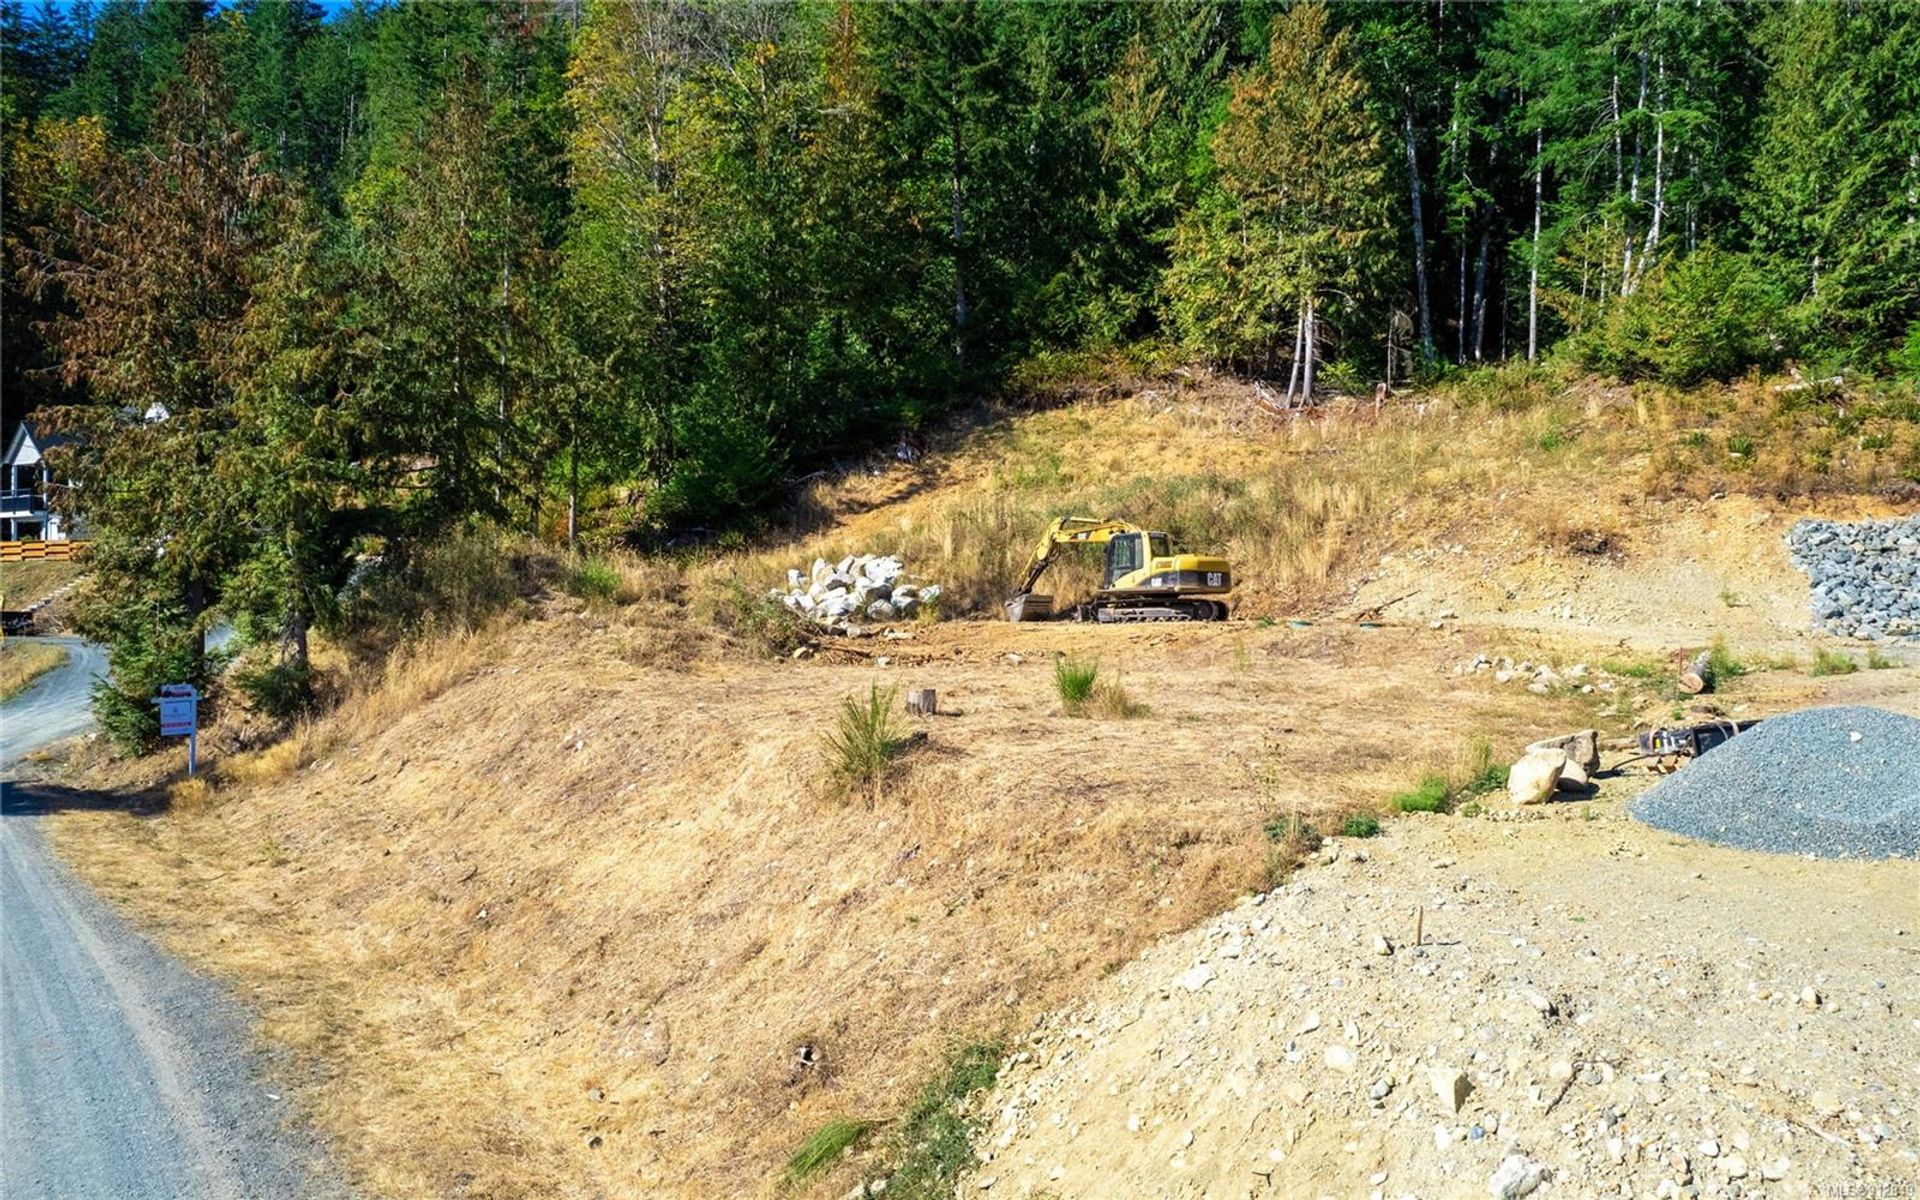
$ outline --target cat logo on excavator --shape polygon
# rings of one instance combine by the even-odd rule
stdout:
[[[1144,529],[1125,521],[1066,516],[1051,523],[1029,560],[1019,592],[1005,603],[1009,619],[1018,622],[1050,619],[1055,615],[1052,597],[1032,592],[1062,546],[1085,543],[1107,546],[1103,585],[1088,601],[1069,610],[1072,618],[1112,622],[1223,620],[1229,615],[1226,601],[1208,597],[1225,596],[1232,588],[1231,569],[1223,557],[1174,552],[1168,534]]]

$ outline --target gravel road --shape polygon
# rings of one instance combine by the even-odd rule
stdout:
[[[266,1073],[271,1064],[253,1048],[246,1014],[218,985],[191,972],[143,939],[58,863],[45,844],[36,818],[52,806],[86,802],[85,794],[23,777],[20,760],[29,750],[85,729],[87,684],[102,663],[98,648],[72,641],[70,662],[0,709],[4,732],[0,788],[0,1196],[94,1200],[225,1200],[230,1197],[345,1197],[312,1140],[288,1127],[287,1104]]]
[[[72,637],[15,638],[14,640],[60,645],[68,650],[68,662],[36,679],[26,691],[0,705],[0,771],[11,777],[13,767],[31,750],[81,733],[90,726],[89,691],[93,678],[107,669],[104,651],[94,644]]]

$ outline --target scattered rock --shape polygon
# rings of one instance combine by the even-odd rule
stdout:
[[[1327,1066],[1332,1069],[1344,1073],[1352,1071],[1356,1062],[1354,1052],[1344,1045],[1336,1043],[1327,1047],[1324,1057]]]
[[[1215,971],[1209,963],[1200,963],[1190,969],[1179,978],[1179,985],[1190,992],[1198,992],[1215,978]]]
[[[1454,1068],[1441,1066],[1430,1069],[1430,1081],[1436,1094],[1451,1113],[1457,1113],[1461,1110],[1472,1086],[1465,1072]]]
[[[1501,1200],[1511,1200],[1531,1194],[1547,1177],[1547,1167],[1520,1154],[1513,1154],[1504,1159],[1488,1180],[1487,1187],[1488,1194]]]
[[[832,564],[817,558],[809,572],[791,569],[787,572],[787,587],[771,589],[768,596],[808,621],[828,631],[849,636],[861,636],[867,630],[852,623],[855,617],[879,624],[913,617],[922,607],[936,602],[942,591],[937,584],[918,585],[908,582],[902,562],[894,556],[856,555]]]

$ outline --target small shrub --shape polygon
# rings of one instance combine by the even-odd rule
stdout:
[[[871,684],[867,698],[849,696],[842,699],[835,729],[822,736],[834,778],[846,790],[865,786],[876,798],[891,764],[910,746],[910,739],[895,723],[895,703],[898,692],[897,686],[884,689]]]
[[[751,591],[739,579],[730,579],[725,586],[725,595],[730,615],[729,623],[746,637],[750,644],[769,656],[784,657],[808,641],[806,627],[799,616],[771,597]]]
[[[1664,677],[1666,670],[1659,664],[1648,660],[1636,659],[1604,658],[1597,664],[1601,670],[1616,677],[1631,678],[1643,681],[1655,681]]]
[[[1271,843],[1265,865],[1267,886],[1271,888],[1282,884],[1303,859],[1319,847],[1322,839],[1316,828],[1303,820],[1297,812],[1275,816],[1264,825],[1263,830]]]
[[[1893,356],[1893,363],[1902,376],[1910,380],[1920,382],[1920,318],[1909,323],[1903,345]]]
[[[1535,447],[1542,452],[1549,453],[1563,449],[1571,445],[1576,438],[1556,422],[1535,439]]]
[[[1749,665],[1735,656],[1728,647],[1723,637],[1716,637],[1707,650],[1709,675],[1714,680],[1723,680],[1735,678],[1748,673],[1750,669]]]
[[[785,1175],[790,1184],[801,1183],[831,1164],[873,1128],[873,1122],[843,1116],[831,1119],[805,1141],[788,1162]]]
[[[1816,649],[1813,663],[1809,669],[1809,674],[1815,676],[1830,676],[1850,674],[1859,671],[1859,664],[1849,655],[1822,647]]]
[[[1476,797],[1501,790],[1506,786],[1509,770],[1506,764],[1496,761],[1491,744],[1484,738],[1475,740],[1468,754],[1465,780],[1454,792],[1451,799],[1455,801]]]
[[[1341,836],[1352,838],[1370,838],[1375,836],[1381,831],[1379,821],[1373,813],[1363,810],[1356,810],[1346,815],[1340,827]]]
[[[1069,656],[1061,656],[1054,663],[1054,687],[1065,710],[1071,715],[1083,715],[1094,693],[1099,669],[1097,661],[1082,661]]]
[[[289,721],[309,713],[316,704],[315,675],[310,665],[289,661],[240,669],[235,676],[236,682],[254,710],[276,721]]]
[[[1866,662],[1867,668],[1871,670],[1893,669],[1900,665],[1897,661],[1881,653],[1878,648],[1870,646],[1867,651]]]
[[[595,559],[586,559],[577,564],[568,575],[565,586],[570,594],[590,602],[609,602],[615,599],[622,586],[622,577],[616,568],[606,562]]]
[[[1633,296],[1612,301],[1591,328],[1583,329],[1571,340],[1574,353],[1589,367],[1630,378],[1653,377],[1683,387],[1710,378],[1727,379],[1750,365],[1768,366],[1777,361],[1786,319],[1785,302],[1749,257],[1707,245],[1689,255],[1657,264]]]
[[[500,531],[481,525],[421,543],[401,543],[382,558],[368,561],[356,569],[341,597],[345,623],[358,630],[411,639],[432,632],[471,633],[481,628],[520,596],[522,573],[541,574],[547,566],[535,557],[516,554]]]
[[[1743,606],[1744,602],[1740,594],[1728,587],[1723,587],[1720,593],[1720,599],[1724,607],[1731,609]]]
[[[1398,793],[1391,797],[1389,803],[1395,812],[1420,812],[1429,813],[1446,811],[1451,799],[1452,789],[1447,777],[1437,772],[1430,772],[1411,790]]]
[[[1150,711],[1147,705],[1135,700],[1122,684],[1117,679],[1100,681],[1094,687],[1083,711],[1091,715],[1106,719],[1132,719],[1144,716]]]
[[[952,1200],[956,1181],[977,1163],[971,1146],[976,1124],[967,1114],[967,1100],[994,1085],[1005,1048],[993,1041],[964,1044],[951,1052],[943,1072],[924,1087],[892,1136],[887,1191],[890,1200]]]

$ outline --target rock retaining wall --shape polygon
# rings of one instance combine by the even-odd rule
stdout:
[[[1900,519],[1853,522],[1806,520],[1796,523],[1785,538],[1792,563],[1808,574],[1812,585],[1812,610],[1816,626],[1836,634],[1866,641],[1920,638],[1920,515]]]

